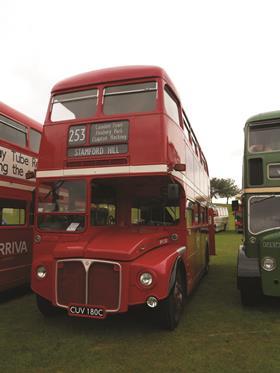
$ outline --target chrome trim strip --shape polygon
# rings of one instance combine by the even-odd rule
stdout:
[[[121,95],[132,94],[137,93],[152,92],[157,91],[157,88],[148,88],[144,89],[140,89],[127,91],[123,91],[107,93],[105,91],[104,97],[110,96]],[[106,88],[105,89],[106,91]]]
[[[124,94],[137,93],[148,92],[157,91],[158,89],[158,85],[157,81],[150,81],[148,82],[139,82],[132,84],[124,84],[120,86],[135,85],[140,84],[151,83],[155,83],[155,86],[150,88],[147,87],[147,88],[138,89],[123,91],[112,92],[106,93],[106,89],[114,87],[115,86],[106,86],[104,89],[103,97],[107,96],[120,95]]]
[[[7,122],[4,120],[0,119],[0,123],[2,123],[16,130],[25,134],[27,134],[27,132],[28,132],[26,127],[20,123],[15,122],[15,124],[17,124],[23,127],[25,129],[17,128],[16,125],[11,124]]]
[[[187,248],[185,247],[187,246],[182,246],[184,247],[181,247],[176,250],[178,254],[182,255],[183,254],[185,253]]]
[[[56,261],[55,278],[55,301],[57,306],[68,309],[68,306],[58,303],[58,294],[57,289],[58,283],[57,279],[58,273],[58,263],[69,262],[82,262],[84,266],[86,274],[86,282],[85,287],[86,295],[85,293],[86,305],[88,301],[88,275],[89,269],[91,265],[97,262],[102,263],[104,263],[116,265],[120,268],[119,283],[119,292],[118,307],[115,309],[110,309],[106,310],[106,313],[111,313],[118,312],[120,308],[121,302],[122,279],[122,267],[120,263],[112,261],[100,260],[96,259],[74,258],[72,259],[61,259]]]
[[[56,100],[52,103],[54,104],[52,105],[59,104],[66,102],[69,102],[80,101],[92,98],[98,98],[98,95],[91,95],[87,96],[79,97],[75,98],[72,98],[60,100]]]

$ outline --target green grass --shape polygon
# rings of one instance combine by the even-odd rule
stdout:
[[[34,295],[29,293],[16,297],[8,297],[0,302],[0,349],[1,353],[0,368],[1,372],[143,372],[252,372],[280,372],[279,340],[280,334],[279,314],[280,306],[279,302],[270,302],[253,309],[244,309],[241,305],[235,282],[236,255],[242,236],[231,231],[216,234],[217,248],[217,256],[212,258],[210,272],[202,281],[199,287],[190,298],[186,306],[183,317],[177,330],[173,332],[160,330],[154,320],[151,320],[149,314],[143,314],[137,310],[124,315],[115,316],[102,321],[70,318],[62,315],[55,319],[46,320],[39,313],[36,308]]]

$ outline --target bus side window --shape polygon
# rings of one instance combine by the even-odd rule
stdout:
[[[165,85],[164,92],[164,101],[165,107],[167,114],[171,117],[174,122],[180,126],[179,112],[178,105],[170,91],[168,87],[166,86]]]
[[[4,116],[0,115],[0,125],[1,139],[11,142],[17,145],[22,147],[26,147],[27,143],[27,128],[24,126]]]
[[[194,215],[193,211],[194,212],[192,208],[186,208],[185,213],[186,223],[187,227],[191,227],[193,225],[194,219]]]
[[[18,201],[0,199],[0,225],[3,226],[11,226],[24,225],[26,222],[26,205],[24,201]]]
[[[200,205],[197,203],[195,203],[194,206],[194,222],[195,224],[199,224],[200,222]]]
[[[203,225],[205,222],[205,207],[200,206],[200,221]]]
[[[6,225],[6,223],[3,217],[2,207],[0,207],[0,226],[5,225]]]

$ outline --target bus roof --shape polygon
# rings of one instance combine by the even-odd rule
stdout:
[[[171,80],[167,74],[162,68],[155,66],[124,66],[118,67],[108,68],[92,71],[77,75],[63,80],[59,82],[53,87],[52,92],[82,87],[89,85],[120,81],[137,79],[148,78],[152,78],[159,77],[165,80],[177,96],[179,98],[178,94]]]
[[[253,122],[265,121],[270,120],[276,119],[280,119],[280,111],[270,111],[272,112],[267,112],[258,114],[249,118],[246,122],[246,126]]]
[[[0,101],[0,114],[1,114],[20,123],[24,125],[26,125],[40,132],[42,132],[42,125],[38,122],[23,114],[14,109]]]

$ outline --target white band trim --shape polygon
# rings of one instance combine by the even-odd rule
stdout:
[[[187,193],[191,188],[196,195],[196,199],[200,197],[201,199],[201,196],[203,200],[211,202],[210,201],[210,197],[206,195],[186,176],[181,172],[173,170],[171,173],[174,176],[181,180],[187,187]],[[188,192],[187,194],[187,197],[191,199],[188,195]]]
[[[160,164],[158,165],[125,166],[114,167],[86,168],[66,169],[43,171],[36,171],[36,178],[51,177],[79,176],[103,175],[124,174],[143,173],[166,172],[169,170],[166,164]]]
[[[33,186],[29,186],[22,184],[14,183],[10,182],[0,181],[0,187],[6,187],[14,189],[17,189],[25,191],[33,191],[35,189],[35,185]]]
[[[258,187],[256,188],[245,188],[243,191],[243,193],[275,193],[280,192],[280,187],[264,187],[260,188]]]

